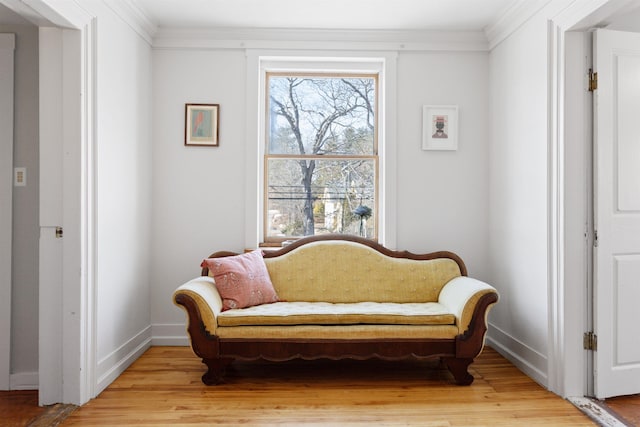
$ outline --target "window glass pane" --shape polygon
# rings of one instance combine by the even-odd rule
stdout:
[[[375,153],[375,128],[376,78],[372,76],[290,76],[268,75],[269,100],[268,125],[268,150],[269,154],[312,155],[370,155]]]
[[[277,238],[296,237],[315,234],[330,233],[343,233],[359,235],[371,238],[375,237],[375,201],[376,160],[371,158],[363,159],[268,159],[267,210],[265,225],[267,237]]]

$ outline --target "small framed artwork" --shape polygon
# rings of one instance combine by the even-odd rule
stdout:
[[[186,104],[185,113],[185,146],[210,146],[215,147],[219,145],[219,104]]]
[[[423,105],[423,127],[422,150],[457,150],[458,146],[458,105]]]

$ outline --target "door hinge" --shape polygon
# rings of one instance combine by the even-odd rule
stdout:
[[[596,72],[594,73],[592,69],[589,69],[589,81],[588,90],[591,92],[597,90],[598,86],[598,73]]]
[[[63,228],[59,226],[56,226],[55,229],[55,237],[58,238],[62,238],[63,236]]]
[[[598,234],[597,230],[594,230],[594,239],[593,243],[594,247],[598,247]]]
[[[591,331],[592,332],[588,332],[584,333],[583,340],[583,348],[586,350],[590,350],[597,351],[597,335],[596,335]]]

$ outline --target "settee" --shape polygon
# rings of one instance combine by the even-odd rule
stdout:
[[[345,235],[319,235],[300,239],[278,250],[238,254],[231,252],[216,252],[203,261],[201,275],[180,286],[173,294],[174,302],[186,311],[188,332],[193,351],[209,368],[201,379],[207,386],[223,382],[226,367],[235,359],[282,361],[294,359],[358,359],[379,358],[389,360],[409,358],[439,358],[452,374],[456,384],[469,385],[475,379],[468,371],[469,366],[482,350],[487,329],[486,317],[491,306],[498,301],[498,293],[492,286],[468,276],[462,259],[451,252],[437,252],[423,255],[390,250],[370,240]],[[255,282],[266,282],[253,289]]]

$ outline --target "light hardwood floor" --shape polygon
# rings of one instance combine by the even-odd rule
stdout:
[[[618,417],[626,421],[629,425],[640,426],[640,394],[635,394],[637,395],[615,397],[606,400],[604,403],[610,410],[618,415]]]
[[[425,426],[586,426],[595,425],[590,419],[568,402],[544,389],[523,374],[496,352],[487,347],[470,369],[476,381],[469,387],[455,385],[448,371],[441,369],[436,361],[404,361],[398,362],[372,361],[296,361],[280,363],[258,362],[235,362],[228,372],[226,383],[208,388],[199,381],[205,367],[188,347],[154,347],[149,350],[97,398],[73,413],[62,425],[67,426],[177,425],[204,426]]]
[[[45,408],[38,407],[38,390],[29,390],[27,391],[0,391],[0,426],[15,427],[20,427],[28,425],[31,421],[35,419],[45,411]]]

